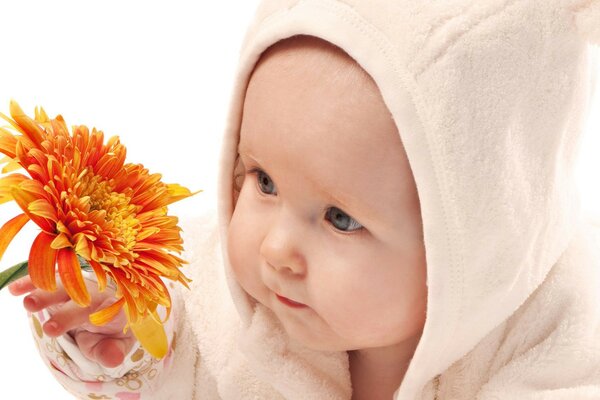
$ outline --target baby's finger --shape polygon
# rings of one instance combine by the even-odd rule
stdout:
[[[95,361],[105,366],[111,368],[120,365],[123,361],[126,354],[130,352],[137,340],[133,337],[125,337],[121,338],[82,330],[77,330],[74,334],[74,338],[83,355],[91,361]]]
[[[23,298],[23,304],[26,309],[30,312],[36,312],[49,307],[57,304],[66,302],[69,298],[69,297],[65,290],[60,287],[54,292],[49,292],[39,289],[33,290],[30,294]]]
[[[123,363],[126,354],[127,354],[129,346],[126,344],[125,339],[119,339],[107,337],[98,342],[92,351],[92,352],[98,363],[110,368],[114,368]]]
[[[43,325],[43,329],[46,334],[51,337],[57,337],[68,331],[78,327],[89,321],[90,307],[82,307],[73,301],[69,300],[52,314],[51,318]]]
[[[8,285],[9,291],[12,295],[17,296],[24,294],[36,289],[36,287],[32,284],[30,276],[26,274],[26,276],[19,279],[15,281]]]

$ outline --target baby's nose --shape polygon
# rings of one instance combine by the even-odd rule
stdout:
[[[284,272],[291,272],[295,274],[304,274],[306,267],[306,259],[304,253],[307,233],[295,219],[284,212],[280,212],[279,215],[275,216],[267,226],[264,238],[261,243],[260,254],[270,266],[279,271]]]

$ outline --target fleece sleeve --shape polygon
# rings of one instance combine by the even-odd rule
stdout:
[[[165,324],[169,345],[168,354],[161,360],[157,360],[148,353],[137,343],[126,356],[122,364],[114,368],[107,368],[86,358],[79,349],[71,336],[66,334],[54,339],[45,335],[41,326],[50,316],[47,310],[29,314],[30,324],[38,350],[43,360],[53,375],[65,389],[77,398],[86,399],[192,399],[194,372],[196,357],[194,348],[195,342],[191,340],[185,319],[183,301],[179,292],[170,284],[172,294],[173,306],[170,318]],[[159,315],[164,318],[165,310],[159,307]],[[187,343],[179,344],[182,335]]]
[[[600,329],[596,330],[584,324],[570,324],[566,320],[556,326],[552,332],[526,351],[515,356],[493,374],[482,387],[477,395],[475,400],[503,400],[508,399],[531,400],[595,400],[600,399],[600,388],[598,384],[600,380]],[[585,332],[585,334],[579,334],[575,332]]]

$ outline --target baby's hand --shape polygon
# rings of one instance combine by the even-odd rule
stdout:
[[[29,293],[23,300],[23,304],[26,310],[35,313],[47,307],[51,318],[43,324],[43,330],[49,337],[56,337],[68,333],[72,336],[83,354],[89,359],[109,368],[116,367],[122,363],[126,354],[131,350],[136,340],[130,329],[123,335],[123,329],[126,324],[126,317],[123,309],[113,320],[102,326],[93,325],[89,320],[89,315],[112,304],[115,300],[115,291],[108,287],[102,293],[98,291],[97,283],[84,279],[92,300],[90,306],[84,308],[78,305],[70,299],[61,283],[57,279],[57,290],[53,292],[47,292],[34,287],[29,276],[25,276],[9,285],[10,293],[17,296]]]

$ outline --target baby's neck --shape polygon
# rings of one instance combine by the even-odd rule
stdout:
[[[401,384],[409,364],[410,360],[399,360],[390,357],[393,355],[383,353],[377,349],[362,349],[364,350],[348,351],[349,363],[353,392],[351,400],[391,400],[395,391]]]

